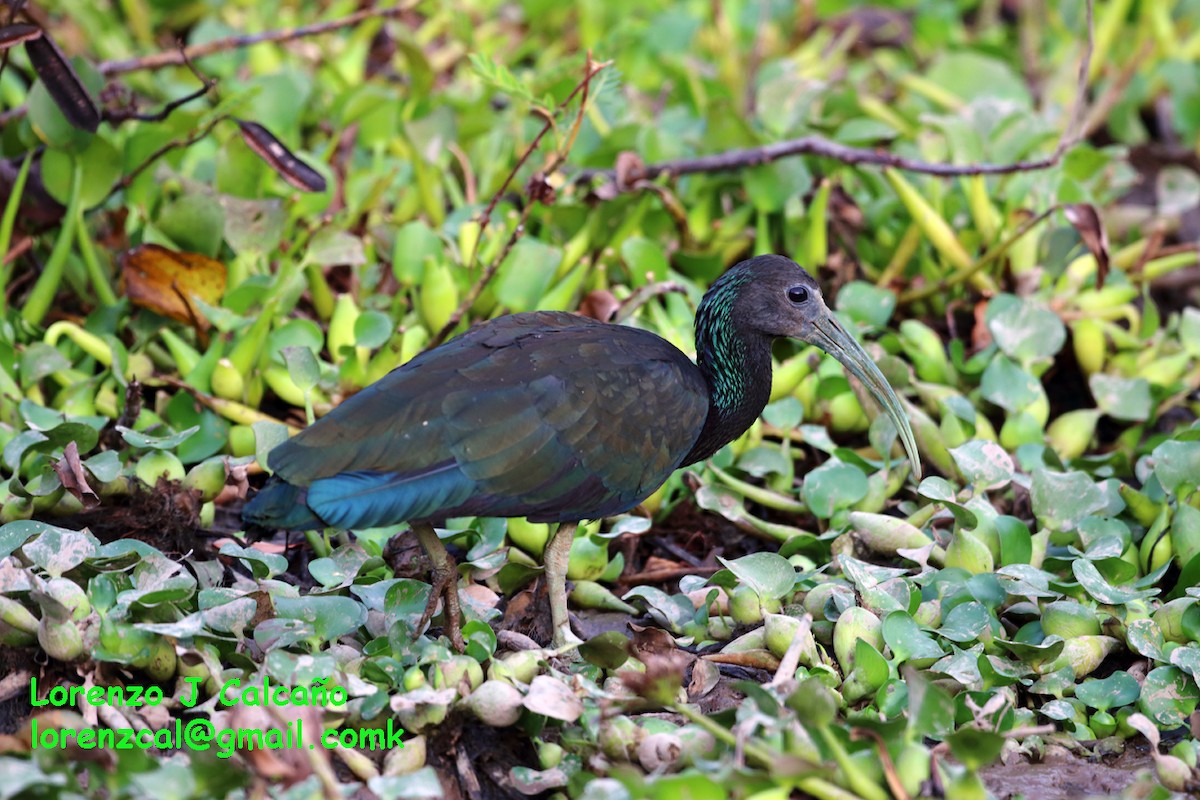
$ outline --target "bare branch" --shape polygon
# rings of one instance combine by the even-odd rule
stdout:
[[[413,2],[403,2],[387,7],[371,7],[338,19],[291,28],[285,28],[254,34],[238,35],[210,41],[182,49],[174,49],[132,59],[105,61],[97,67],[104,76],[114,76],[138,71],[185,64],[190,60],[225,51],[243,48],[260,43],[283,42],[322,34],[356,25],[370,18],[379,17],[385,18],[398,16],[413,6]]]
[[[813,155],[832,159],[848,165],[873,165],[944,177],[1003,174],[1043,170],[1055,166],[1068,149],[1078,143],[1083,134],[1088,80],[1094,46],[1094,0],[1086,0],[1087,35],[1078,75],[1078,84],[1070,119],[1053,153],[1046,158],[1002,164],[981,163],[960,165],[932,163],[903,157],[886,151],[847,146],[820,136],[808,136],[750,148],[738,149],[692,159],[680,159],[644,165],[634,169],[625,182],[619,182],[617,190],[627,190],[638,181],[666,175],[672,178],[690,174],[730,171],[766,164],[788,157],[799,155]],[[580,183],[600,176],[612,182],[617,180],[617,171],[613,169],[588,169],[577,172],[575,180]]]
[[[527,147],[507,177],[494,194],[479,219],[481,236],[487,227],[494,209],[512,181],[537,148],[544,136],[554,128],[556,116],[582,91],[579,109],[567,140],[549,160],[546,168],[542,174],[548,174],[559,167],[567,156],[579,129],[586,107],[591,80],[612,62],[594,62],[589,51],[586,59],[585,74],[582,80],[562,102],[551,112],[543,113],[546,121],[543,127]],[[531,198],[522,211],[520,220],[502,250],[479,276],[446,323],[431,339],[425,349],[429,350],[444,342],[497,273],[500,266],[524,233],[526,223],[536,201]],[[473,266],[475,256],[479,250],[477,246],[468,267]]]

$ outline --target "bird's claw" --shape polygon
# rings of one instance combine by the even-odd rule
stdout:
[[[450,575],[439,574],[435,571],[434,580],[426,606],[416,629],[418,635],[426,629],[437,610],[440,601],[444,601],[443,608],[443,631],[456,651],[460,653],[466,652],[461,630],[462,621],[458,595],[457,581]]]

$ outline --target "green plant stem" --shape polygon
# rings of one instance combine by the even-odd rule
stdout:
[[[822,726],[818,730],[820,736],[827,746],[832,752],[835,760],[842,771],[844,779],[852,791],[865,800],[889,800],[887,792],[859,772],[856,766],[840,743],[833,734],[828,726]]]
[[[690,722],[704,729],[720,741],[732,748],[737,748],[739,743],[734,733],[730,730],[685,704],[676,704],[672,710],[684,717]],[[760,768],[770,770],[772,763],[777,759],[778,754],[773,753],[768,749],[751,742],[747,741],[742,744],[742,749],[746,756],[747,760]]]
[[[81,198],[82,174],[82,164],[76,156],[73,161],[69,198],[61,229],[50,256],[46,262],[44,268],[22,310],[22,317],[29,324],[40,325],[51,306],[61,283],[68,254],[75,236],[74,228],[79,217],[79,209]]]
[[[8,253],[15,221],[31,166],[34,152],[31,150],[26,156],[14,182],[0,222],[0,259],[4,258]],[[7,288],[13,268],[11,263],[0,263],[0,314],[7,308]]]
[[[85,264],[87,272],[98,301],[101,305],[110,306],[115,305],[118,301],[110,283],[99,262],[83,217],[82,203],[76,209],[76,218],[75,223],[78,247]]]
[[[966,269],[959,271],[936,283],[902,293],[898,298],[900,304],[909,304],[945,293],[951,288],[967,280],[1005,254],[1012,245],[1026,234],[1034,227],[1060,208],[1060,204],[1056,204],[1022,224],[1012,235],[989,250]]]

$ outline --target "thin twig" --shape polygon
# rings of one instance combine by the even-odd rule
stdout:
[[[139,71],[186,64],[189,60],[264,43],[278,43],[327,33],[356,25],[366,20],[377,17],[386,18],[395,17],[409,10],[415,3],[410,0],[385,7],[371,7],[338,19],[302,26],[227,37],[183,48],[177,48],[131,59],[103,61],[97,67],[98,71],[107,78]],[[22,105],[0,113],[0,128],[10,121],[23,117],[27,112],[27,105]]]
[[[283,28],[259,33],[233,36],[193,45],[182,50],[174,49],[132,59],[104,61],[98,66],[98,70],[104,75],[109,77],[138,71],[185,64],[188,59],[193,59],[263,43],[278,43],[318,35],[353,26],[373,17],[395,17],[412,8],[413,2],[404,2],[386,7],[374,7],[362,10],[338,19],[291,28]]]
[[[1039,214],[1027,220],[1015,232],[1002,242],[996,245],[979,258],[966,270],[955,273],[940,281],[902,293],[898,298],[899,304],[909,304],[942,293],[963,282],[1001,256],[1016,242],[1053,213],[1061,208],[1061,204],[1055,204]]]
[[[664,175],[674,178],[690,174],[732,171],[767,164],[788,157],[799,155],[813,155],[832,159],[848,165],[872,165],[943,177],[1008,174],[1042,170],[1055,166],[1066,152],[1079,141],[1083,131],[1088,80],[1094,46],[1094,0],[1086,0],[1087,36],[1079,71],[1078,84],[1070,119],[1053,153],[1045,158],[1002,164],[981,163],[960,165],[932,163],[903,157],[890,152],[847,146],[820,136],[808,136],[749,148],[737,149],[691,159],[678,159],[635,167],[622,189],[629,188],[640,179],[652,179]],[[617,178],[616,169],[586,169],[576,173],[574,180],[581,183],[601,176],[611,182]]]
[[[577,94],[582,94],[577,116],[567,140],[550,159],[543,173],[548,174],[558,167],[568,154],[578,132],[586,108],[591,80],[612,62],[594,62],[589,50],[586,58],[584,78],[552,112],[543,112],[546,122],[522,154],[517,163],[494,194],[479,219],[481,238],[490,221],[493,211],[517,174],[537,148],[546,134],[554,128],[556,116],[564,110]],[[524,232],[525,226],[534,205],[532,198],[523,208],[520,219],[502,250],[483,271],[451,315],[446,324],[434,335],[426,346],[425,351],[436,347],[446,340],[496,274],[504,261]],[[476,246],[468,268],[472,267],[479,250]]]
[[[146,169],[161,157],[174,149],[188,147],[208,136],[218,123],[229,119],[229,115],[221,115],[210,121],[206,126],[182,139],[175,139],[165,144],[153,152],[143,161],[113,185],[107,197],[111,197],[116,193],[128,187]]]
[[[635,311],[651,299],[655,297],[670,293],[685,293],[686,289],[683,285],[673,281],[664,281],[644,285],[637,290],[633,294],[620,304],[613,319],[615,323],[620,323],[632,316]]]

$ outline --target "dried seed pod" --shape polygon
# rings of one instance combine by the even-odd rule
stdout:
[[[23,23],[17,23],[0,27],[0,50],[5,50],[23,42],[39,38],[42,34],[41,29],[35,25]]]
[[[268,130],[258,123],[236,119],[244,140],[248,146],[288,183],[301,191],[316,192],[324,192],[326,188],[326,180],[310,166],[292,153]]]
[[[68,59],[50,36],[43,31],[40,36],[25,39],[25,47],[31,64],[64,116],[73,126],[90,133],[96,133],[101,117],[98,105],[89,93]]]

